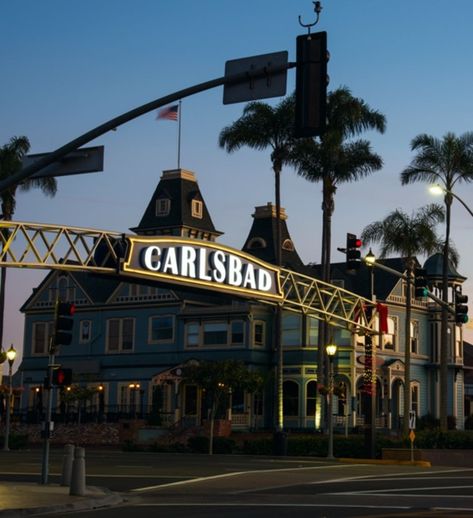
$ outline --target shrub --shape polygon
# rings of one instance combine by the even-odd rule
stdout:
[[[465,429],[468,430],[473,430],[473,414],[472,414],[468,416],[465,421]]]
[[[427,414],[423,416],[422,416],[417,419],[417,429],[420,430],[429,430],[438,429],[440,426],[440,421],[437,417],[436,419],[432,414]]]

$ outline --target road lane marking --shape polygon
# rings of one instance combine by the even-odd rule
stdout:
[[[348,495],[352,496],[361,495],[370,495],[374,496],[391,494],[399,491],[410,492],[419,492],[439,490],[468,489],[473,489],[473,485],[463,485],[461,486],[440,486],[426,487],[404,488],[381,489],[375,490],[367,490],[343,492],[336,492],[326,493],[324,494],[337,495]],[[395,496],[408,496],[431,497],[438,497],[440,496],[473,498],[473,494],[467,495],[427,495],[423,494],[417,495],[410,495],[398,494]]]
[[[424,471],[416,473],[408,472],[378,474],[364,475],[348,477],[339,478],[320,481],[316,481],[309,483],[315,485],[320,484],[324,484],[344,482],[350,481],[361,480],[365,479],[370,480],[374,478],[377,479],[381,479],[385,480],[387,476],[388,477],[395,477],[392,479],[396,481],[396,477],[403,477],[406,475],[410,475],[415,478],[419,475],[419,476],[423,476],[430,472],[434,475],[449,473],[461,472],[468,471],[473,471],[473,469],[469,468],[462,469],[452,469],[432,471]],[[352,465],[355,466],[361,466],[359,465]]]
[[[338,464],[335,465],[313,466],[294,468],[281,468],[275,469],[255,470],[245,471],[226,473],[204,477],[197,477],[189,480],[185,480],[171,483],[145,487],[141,488],[136,488],[131,491],[135,492],[141,492],[181,485],[206,481],[215,480],[223,478],[228,478],[240,475],[252,474],[271,473],[294,471],[312,470],[332,468],[345,468],[346,466]]]
[[[320,508],[355,508],[368,509],[407,510],[414,508],[411,506],[403,506],[366,505],[339,504],[297,503],[245,503],[237,502],[233,503],[223,502],[221,503],[217,502],[209,503],[197,502],[193,503],[187,502],[178,503],[174,502],[166,503],[161,502],[159,503],[133,503],[133,507],[216,507],[288,507],[293,508],[298,507],[311,508],[309,507]]]

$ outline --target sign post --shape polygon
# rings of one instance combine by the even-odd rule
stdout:
[[[409,411],[409,428],[410,430],[409,437],[411,444],[410,459],[412,463],[414,460],[414,449],[415,433],[414,431],[416,427],[416,413],[414,410],[410,410],[412,411]]]

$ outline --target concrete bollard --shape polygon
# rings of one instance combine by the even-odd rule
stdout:
[[[81,447],[76,447],[72,469],[72,472],[70,488],[70,495],[81,496],[85,496],[86,487],[85,480],[86,476],[85,471],[85,449]]]
[[[69,486],[71,482],[72,469],[74,456],[74,445],[70,444],[66,444],[64,448],[64,452],[62,470],[61,482],[61,486]]]

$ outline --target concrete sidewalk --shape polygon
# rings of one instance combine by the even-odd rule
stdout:
[[[44,485],[32,483],[14,482],[8,482],[0,481],[0,517],[7,517],[11,518],[25,516],[36,516],[48,513],[56,513],[85,510],[111,506],[120,504],[124,500],[121,496],[106,489],[90,486],[86,488],[86,494],[82,496],[69,496],[69,487],[54,485]]]

